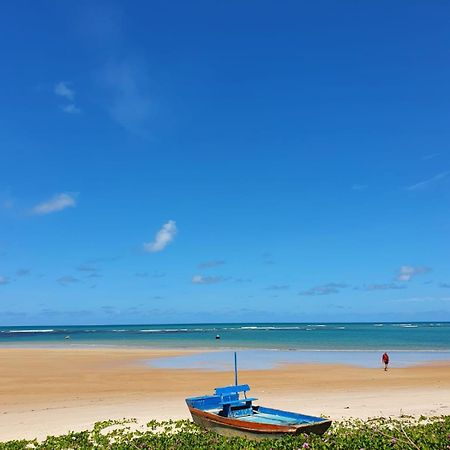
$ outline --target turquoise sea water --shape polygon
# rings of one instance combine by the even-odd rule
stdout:
[[[381,360],[382,351],[370,350],[340,350],[336,351],[330,350],[289,350],[246,349],[237,351],[239,370],[257,370],[270,369],[287,364],[343,364],[370,368],[383,367]],[[234,352],[230,350],[222,350],[213,352],[205,352],[153,359],[147,363],[152,367],[174,369],[194,369],[215,370],[233,372],[234,362]],[[407,367],[427,363],[435,363],[441,361],[450,361],[450,351],[402,351],[394,350],[389,352],[391,368]]]
[[[70,326],[22,327],[0,327],[0,346],[126,346],[207,349],[259,349],[333,351],[379,351],[390,350],[440,352],[450,351],[450,323],[446,322],[420,323],[298,323],[194,324],[162,325]],[[221,339],[215,339],[218,334]]]

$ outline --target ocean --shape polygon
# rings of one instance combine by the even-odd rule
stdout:
[[[358,350],[395,350],[412,351],[416,350],[433,352],[440,351],[450,351],[450,322],[398,323],[279,323],[209,324],[144,325],[72,326],[0,327],[0,346],[119,346],[208,349],[252,349],[353,351]]]
[[[221,324],[133,325],[13,327],[0,327],[0,347],[54,347],[61,348],[120,347],[195,349],[199,353],[152,360],[148,363],[155,367],[168,368],[199,368],[213,370],[232,370],[233,351],[238,351],[240,369],[265,369],[288,363],[341,363],[367,367],[378,367],[380,363],[380,354],[385,351],[391,352],[391,367],[404,367],[416,364],[440,361],[450,361],[450,322],[400,323],[267,323]]]

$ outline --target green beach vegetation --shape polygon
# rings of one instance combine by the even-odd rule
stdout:
[[[91,431],[73,432],[60,436],[51,436],[40,442],[36,440],[18,440],[0,443],[0,450],[37,449],[41,450],[84,449],[114,450],[137,449],[167,450],[190,449],[207,450],[211,449],[226,450],[251,449],[278,450],[328,449],[357,450],[405,449],[428,450],[450,450],[450,416],[414,419],[410,417],[404,417],[397,419],[389,419],[381,418],[364,421],[355,419],[334,423],[331,429],[322,436],[302,435],[272,440],[252,441],[241,438],[228,438],[203,430],[187,420],[181,421],[149,422],[146,427],[137,427],[135,421],[131,420],[98,422]]]

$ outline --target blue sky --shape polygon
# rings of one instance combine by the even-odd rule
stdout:
[[[239,1],[28,2],[5,2],[0,19],[2,66],[0,78],[0,324],[159,323],[238,321],[307,321],[450,320],[450,112],[449,5],[445,2],[305,2]]]

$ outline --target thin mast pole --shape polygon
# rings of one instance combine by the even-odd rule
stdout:
[[[235,385],[238,385],[238,379],[237,362],[237,354],[238,353],[234,352],[234,365]]]

